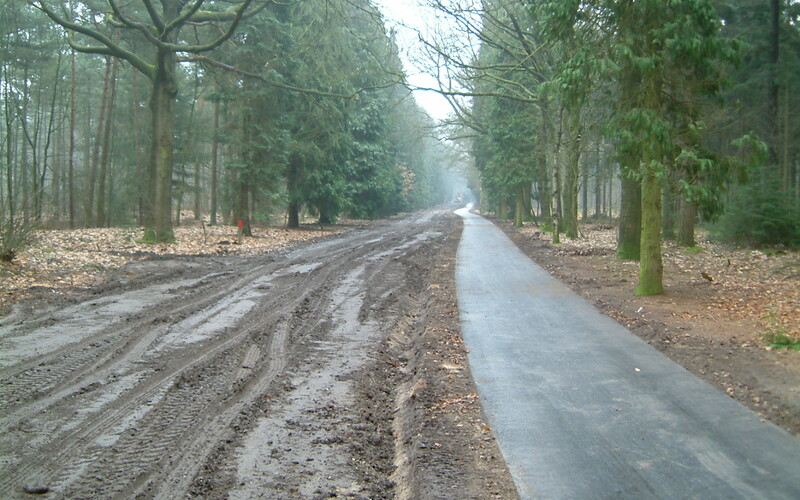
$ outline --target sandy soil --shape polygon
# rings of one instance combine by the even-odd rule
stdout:
[[[256,256],[145,256],[103,276],[103,283],[78,296],[34,289],[34,298],[16,304],[12,312],[0,320],[0,497],[26,498],[33,494],[49,498],[516,498],[516,493],[491,433],[482,418],[460,338],[452,270],[461,226],[457,216],[441,212],[411,215],[360,227],[314,243]]]
[[[796,435],[800,434],[800,351],[770,349],[761,337],[764,332],[775,327],[772,315],[777,308],[786,330],[795,335],[800,324],[799,275],[795,274],[798,262],[796,253],[770,259],[760,253],[735,250],[704,243],[700,253],[689,253],[668,244],[665,249],[665,295],[647,297],[633,297],[638,271],[638,264],[615,259],[615,230],[607,225],[583,225],[581,239],[554,246],[536,227],[527,225],[517,230],[510,222],[494,220],[520,248],[534,260],[604,313],[612,317],[686,369],[747,406],[767,420]]]

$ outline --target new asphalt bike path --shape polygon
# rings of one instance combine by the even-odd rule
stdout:
[[[456,212],[464,219],[464,230],[458,251],[456,280],[463,335],[486,418],[493,431],[522,499],[800,499],[800,439],[761,419],[754,413],[682,368],[566,288],[521,252],[495,225],[463,208]]]

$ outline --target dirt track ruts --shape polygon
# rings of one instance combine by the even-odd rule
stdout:
[[[424,284],[411,260],[423,246],[442,243],[442,213],[425,213],[353,230],[346,234],[275,255],[245,258],[160,258],[132,263],[113,283],[89,296],[67,304],[23,304],[0,322],[0,495],[12,498],[47,492],[48,498],[174,498],[194,495],[249,498],[255,495],[369,497],[391,496],[391,482],[370,480],[370,474],[390,473],[393,459],[391,425],[365,426],[359,413],[372,403],[354,399],[351,381],[368,360],[379,359],[378,342],[400,323],[413,324],[416,295]],[[358,455],[358,440],[384,445]]]

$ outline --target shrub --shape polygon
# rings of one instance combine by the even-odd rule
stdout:
[[[761,169],[749,184],[735,188],[720,220],[712,228],[713,233],[722,241],[750,247],[763,247],[781,245],[789,247],[800,247],[800,208],[791,197],[781,189],[779,180],[773,170]]]
[[[19,218],[12,218],[0,215],[0,261],[5,262],[10,262],[23,250],[31,243],[32,236],[31,233],[32,227]]]

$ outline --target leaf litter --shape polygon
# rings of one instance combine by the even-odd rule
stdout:
[[[36,230],[33,234],[33,243],[12,262],[0,264],[0,306],[5,306],[44,290],[54,293],[65,293],[84,290],[98,283],[106,272],[122,268],[129,262],[157,255],[219,255],[242,256],[263,254],[319,239],[345,230],[344,226],[328,226],[323,229],[316,225],[293,229],[253,225],[253,237],[244,237],[239,245],[236,226],[199,224],[174,228],[176,242],[172,244],[146,244],[139,241],[143,234],[143,228],[92,228],[68,230]]]

